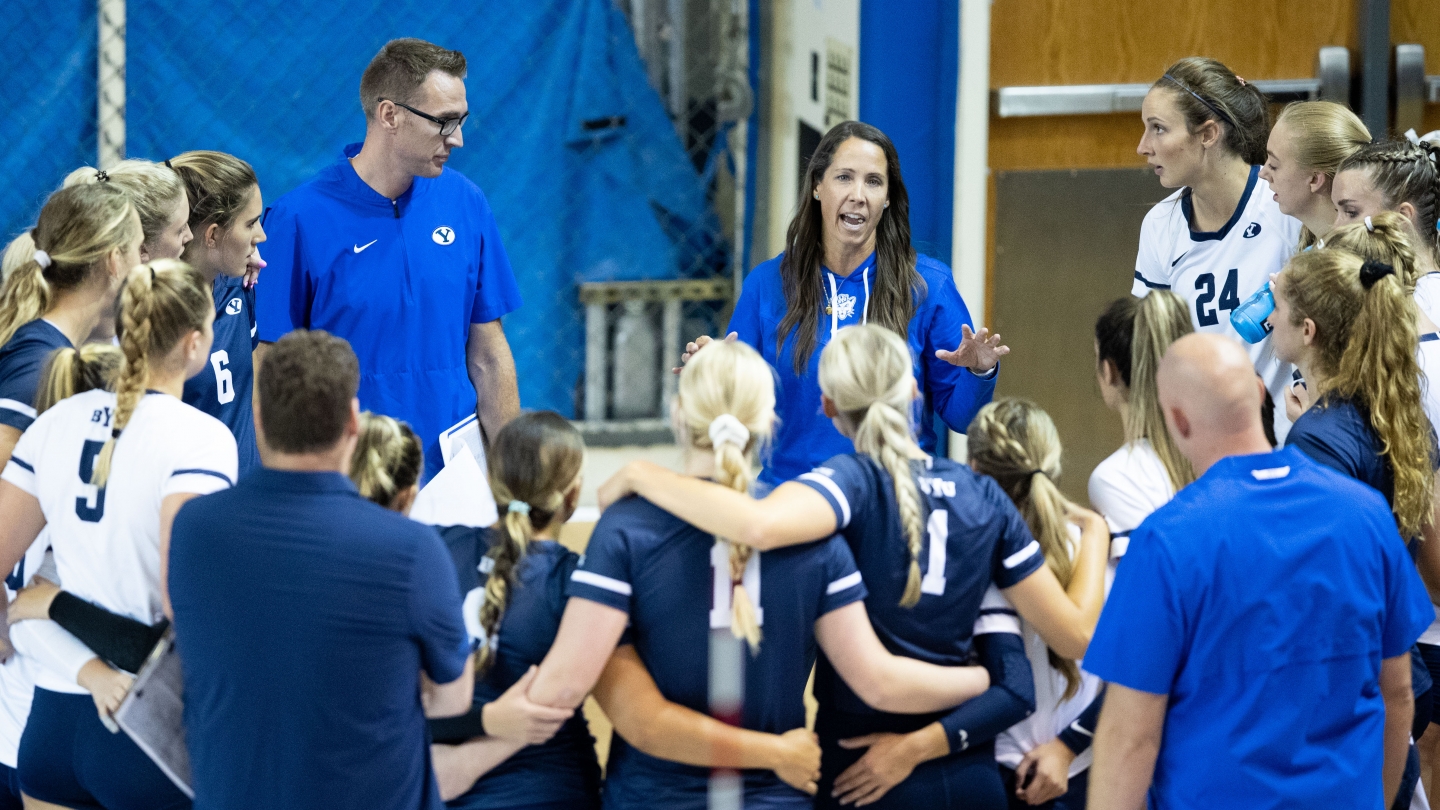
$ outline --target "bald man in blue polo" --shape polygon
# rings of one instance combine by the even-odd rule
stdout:
[[[1181,339],[1167,351],[1156,378],[1170,435],[1201,476],[1135,529],[1083,665],[1110,684],[1096,734],[1088,807],[1115,810],[1150,808],[1386,808],[1397,794],[1406,760],[1411,712],[1409,648],[1435,617],[1432,606],[1388,507],[1379,493],[1290,449],[1272,451],[1260,423],[1261,388],[1244,348],[1224,336],[1194,334]]]

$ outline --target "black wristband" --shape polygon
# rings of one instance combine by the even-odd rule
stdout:
[[[427,723],[433,742],[443,744],[458,744],[477,737],[486,736],[483,720],[483,710],[488,701],[476,701],[466,714],[449,718],[429,719]]]
[[[101,658],[117,668],[130,673],[137,673],[163,635],[169,623],[166,619],[153,627],[125,616],[121,616],[62,590],[53,599],[49,612],[50,618],[81,641]]]

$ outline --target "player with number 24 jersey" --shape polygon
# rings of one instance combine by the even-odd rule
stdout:
[[[1280,212],[1269,184],[1259,176],[1259,166],[1252,166],[1246,188],[1232,216],[1219,231],[1201,232],[1191,229],[1193,218],[1189,187],[1180,189],[1152,208],[1143,219],[1132,293],[1141,298],[1153,289],[1170,289],[1187,302],[1196,331],[1223,334],[1237,341],[1241,339],[1229,320],[1231,312],[1268,282],[1270,275],[1280,272],[1297,247],[1301,222]],[[1285,415],[1283,390],[1292,379],[1293,367],[1275,357],[1268,338],[1247,348],[1275,403],[1276,436],[1282,443],[1290,425]]]

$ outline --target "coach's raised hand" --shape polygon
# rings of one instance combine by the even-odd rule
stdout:
[[[1002,357],[1010,352],[1010,348],[1002,344],[1000,334],[991,334],[988,328],[982,326],[977,333],[967,325],[962,325],[962,341],[954,351],[936,350],[936,357],[956,366],[965,367],[978,374],[986,374],[994,368]]]
[[[714,339],[709,336],[702,336],[687,344],[685,351],[681,357],[681,365],[672,369],[674,373],[679,374],[684,366],[699,350],[713,341]],[[738,339],[738,333],[731,331],[724,339],[732,342]]]

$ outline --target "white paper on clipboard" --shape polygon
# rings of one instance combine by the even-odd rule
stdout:
[[[194,799],[183,717],[183,685],[180,659],[174,647],[173,629],[168,629],[147,659],[130,690],[112,717],[115,722],[182,792]]]
[[[488,482],[485,452],[477,418],[472,415],[440,434],[439,443],[445,463],[444,469],[422,488],[410,513],[412,519],[429,525],[440,526],[460,525],[482,527],[493,525],[499,516]]]

